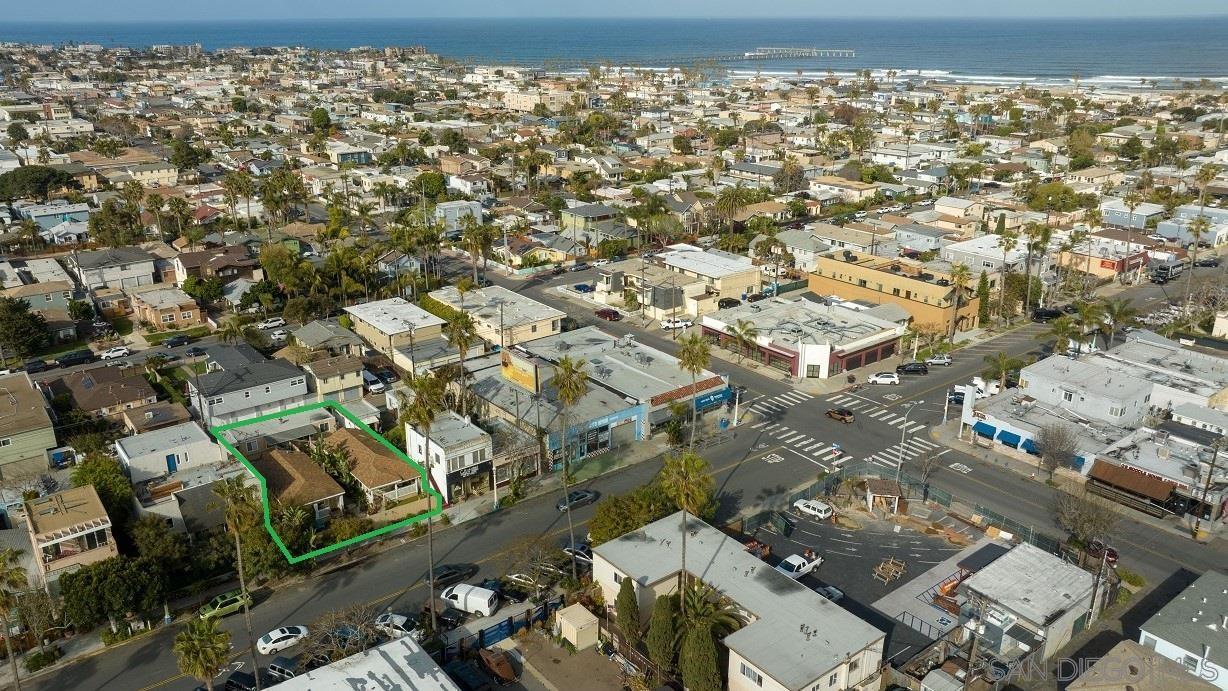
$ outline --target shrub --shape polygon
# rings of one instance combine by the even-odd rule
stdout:
[[[1138,573],[1125,569],[1118,569],[1117,574],[1120,580],[1134,587],[1139,588],[1143,587],[1145,584],[1145,579]]]
[[[54,664],[64,654],[58,646],[54,646],[45,650],[40,650],[29,653],[24,660],[24,665],[29,672],[34,672]]]

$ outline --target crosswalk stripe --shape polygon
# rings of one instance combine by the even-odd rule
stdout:
[[[824,446],[822,442],[818,442],[806,447],[804,450],[809,453],[817,448]]]
[[[764,427],[764,431],[768,431],[779,426],[779,423],[770,423],[765,429]]]
[[[804,436],[799,433],[790,431],[791,433],[781,437],[781,441],[786,443],[790,443],[794,440]]]
[[[881,464],[894,468],[899,466],[898,460],[881,457],[878,453],[871,457],[877,462]]]
[[[757,422],[759,423],[752,424],[751,427],[753,429],[758,429],[762,427],[767,423],[764,422]]]
[[[899,421],[903,419],[902,417],[894,414],[890,414],[882,417],[879,421],[885,422],[889,424],[894,424]]]
[[[926,449],[937,449],[941,446],[924,438],[913,437],[908,439],[910,443],[914,444]]]
[[[810,400],[813,397],[808,395],[797,392],[788,392],[775,397],[775,400],[781,400],[793,403],[799,403]]]
[[[793,430],[783,426],[771,432],[771,435],[779,439],[783,440],[783,438],[790,436],[794,434]]]
[[[925,428],[925,425],[921,423],[916,423],[911,426],[907,431],[911,433],[914,433],[920,430]]]
[[[887,410],[879,409],[872,412],[867,413],[870,417],[876,419],[880,419],[881,417],[891,415]]]
[[[840,456],[842,454],[838,451],[834,451],[834,452],[822,457],[822,460],[829,461]]]
[[[804,449],[806,445],[813,443],[813,439],[807,436],[803,438],[794,440],[790,443],[795,447]]]
[[[839,396],[832,396],[825,399],[829,403],[841,404],[851,399],[846,396],[841,395]]]

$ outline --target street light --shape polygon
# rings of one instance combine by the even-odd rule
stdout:
[[[907,433],[908,421],[909,415],[921,405],[924,404],[924,401],[917,401],[906,404],[907,410],[904,416],[903,422],[901,425],[901,438],[898,450],[898,461],[896,471],[896,483],[898,488],[900,478],[900,474],[904,459],[904,451],[905,437]]]

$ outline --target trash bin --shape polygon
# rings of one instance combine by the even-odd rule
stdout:
[[[719,422],[719,426],[721,430],[725,430],[729,428],[730,422],[728,418],[722,417]]]

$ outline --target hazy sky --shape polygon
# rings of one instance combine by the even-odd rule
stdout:
[[[970,16],[968,0],[877,0],[865,3],[836,2],[832,0],[777,0],[753,5],[742,0],[620,0],[616,2],[585,0],[451,0],[447,2],[426,2],[410,0],[214,0],[208,2],[165,0],[55,0],[41,3],[15,2],[4,10],[5,20],[30,21],[131,21],[136,20],[215,19],[465,17],[693,17],[862,17],[869,18]],[[971,17],[1123,17],[1228,14],[1226,0],[1017,0],[1000,0],[971,7]]]

